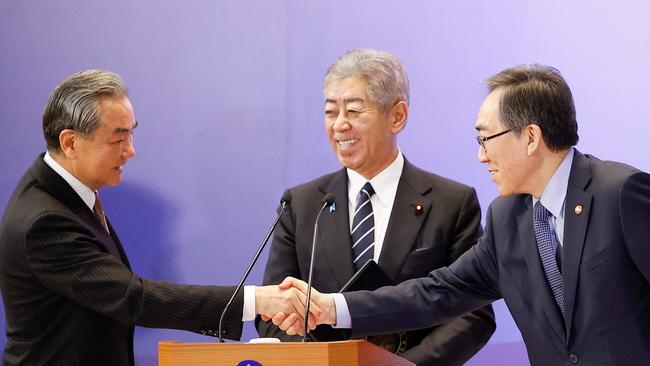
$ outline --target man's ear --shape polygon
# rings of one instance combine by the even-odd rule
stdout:
[[[529,156],[534,154],[539,151],[544,144],[542,132],[540,128],[537,124],[531,123],[524,128],[523,132],[527,141],[527,152]]]
[[[391,131],[395,134],[399,133],[406,125],[408,117],[408,105],[406,101],[401,100],[396,103],[391,109],[389,116],[390,116],[391,126]]]
[[[76,132],[70,129],[64,129],[59,135],[59,140],[60,148],[61,152],[65,157],[70,159],[76,157],[76,144],[79,137]]]

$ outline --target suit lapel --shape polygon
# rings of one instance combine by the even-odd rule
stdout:
[[[109,253],[117,254],[122,261],[128,265],[124,251],[109,223],[109,229],[112,235],[108,234],[105,229],[81,198],[66,181],[47,165],[43,160],[43,153],[36,160],[30,169],[35,178],[42,184],[43,184],[51,195],[61,202],[77,216],[81,222],[90,229],[101,244],[102,248]]]
[[[107,222],[109,229],[110,234],[108,235],[108,239],[117,248],[121,261],[130,269],[131,269],[129,260],[123,247],[120,240],[119,239],[108,218],[107,216]]]
[[[523,296],[531,296],[530,289],[535,289],[542,292],[544,295],[532,300],[541,302],[545,313],[552,327],[559,339],[566,339],[566,332],[564,326],[564,322],[549,285],[542,265],[533,228],[532,202],[532,198],[529,196],[525,198],[525,206],[517,216],[517,228],[520,241],[524,251],[531,283],[525,283],[524,288],[520,288],[521,291],[526,291]]]
[[[591,211],[592,195],[584,190],[591,180],[588,160],[576,150],[570,175],[567,193],[565,201],[565,215],[562,264],[563,272],[566,329],[571,329],[577,286],[577,281],[579,273],[579,266],[581,259],[584,245],[584,241]],[[576,209],[579,205],[581,210]]]
[[[422,225],[430,212],[432,204],[426,195],[431,189],[431,185],[422,180],[415,168],[405,159],[403,170],[399,182],[381,252],[378,263],[390,278],[395,279],[399,273],[406,258],[410,252]],[[422,204],[422,214],[415,215],[415,204]]]
[[[327,209],[321,215],[319,226],[319,236],[318,245],[323,246],[327,256],[329,264],[340,289],[354,274],[349,222],[347,174],[344,168],[334,175],[328,185],[320,188],[323,194],[332,193],[335,197],[335,202],[333,208]]]

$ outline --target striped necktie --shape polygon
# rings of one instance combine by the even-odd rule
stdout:
[[[374,254],[374,216],[370,198],[375,192],[369,181],[362,188],[357,196],[354,216],[351,233],[352,238],[353,260],[355,270],[360,269],[365,263],[373,258]]]
[[[534,205],[533,216],[533,223],[538,249],[546,277],[556,302],[561,311],[564,315],[563,288],[563,280],[556,261],[556,241],[550,226],[549,219],[550,213],[539,201]]]

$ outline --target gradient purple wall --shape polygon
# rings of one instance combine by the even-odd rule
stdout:
[[[70,0],[53,2],[1,0],[0,5],[0,151],[1,156],[0,207],[4,207],[20,175],[44,148],[39,119],[48,94],[60,80],[77,70],[104,67],[122,74],[127,83],[140,125],[136,134],[137,157],[126,167],[123,185],[102,191],[108,215],[118,230],[137,273],[147,277],[184,283],[227,284],[235,282],[270,224],[283,189],[339,168],[326,142],[322,124],[321,80],[327,66],[347,50],[358,47],[372,47],[393,52],[403,60],[409,72],[412,88],[411,115],[399,143],[406,156],[419,166],[476,186],[484,211],[497,193],[483,166],[477,163],[473,122],[484,93],[479,80],[514,64],[537,62],[559,67],[572,87],[578,111],[582,151],[650,170],[647,108],[650,86],[650,33],[647,29],[650,7],[646,1],[622,1],[612,5],[606,1],[506,1],[494,2],[454,1],[340,1],[196,1],[179,3],[152,1],[94,3]],[[520,336],[502,301],[496,304],[498,328],[489,345],[471,361],[470,365],[522,365],[526,359]],[[213,339],[179,331],[138,329],[136,343],[139,365],[152,364],[158,340],[209,341]],[[253,272],[250,283],[259,283],[263,270],[263,262]],[[249,323],[243,340],[257,336]],[[1,325],[0,344],[4,344],[4,329]]]

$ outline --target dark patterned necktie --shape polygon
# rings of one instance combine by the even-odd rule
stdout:
[[[95,199],[95,204],[93,208],[93,211],[98,220],[102,225],[106,231],[106,232],[110,233],[110,232],[108,228],[106,217],[100,200],[97,191],[94,191]]]
[[[557,264],[555,251],[556,247],[549,221],[550,212],[538,201],[534,206],[533,224],[539,253],[546,277],[556,302],[561,311],[564,315],[563,288],[563,280]]]
[[[108,226],[106,216],[97,192],[94,192],[95,196],[95,204],[93,208],[93,211],[97,219],[104,228],[110,237],[110,232]],[[108,241],[102,241],[102,243],[108,250],[113,256],[119,260],[122,260],[121,255],[117,246],[112,240]]]
[[[370,198],[375,192],[369,181],[362,188],[357,196],[351,234],[352,238],[353,259],[355,271],[360,269],[365,263],[373,258],[374,254],[374,216]]]

